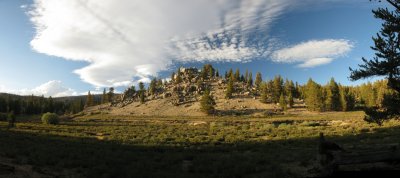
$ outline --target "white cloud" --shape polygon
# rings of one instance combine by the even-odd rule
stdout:
[[[272,60],[276,62],[289,63],[300,63],[298,67],[308,68],[330,63],[336,58],[343,56],[350,52],[353,47],[353,45],[350,41],[342,39],[327,39],[325,40],[314,40],[305,42],[289,47],[278,50],[273,52],[271,56]]]
[[[159,71],[167,69],[173,62],[202,61],[247,61],[255,57],[265,54],[269,38],[268,33],[273,21],[294,3],[289,0],[192,0],[188,1],[176,0],[101,0],[34,0],[34,4],[29,9],[28,13],[36,29],[36,34],[31,43],[32,48],[38,52],[71,60],[82,61],[88,61],[89,65],[74,72],[80,75],[82,80],[96,86],[117,86],[133,84],[132,79],[146,81],[150,75],[156,75]]]
[[[312,59],[311,59],[304,61],[304,63],[298,65],[298,67],[305,68],[309,68],[322,65],[327,64],[333,61],[333,59],[331,58],[314,58]]]
[[[71,60],[89,62],[87,66],[74,71],[84,81],[98,87],[131,85],[143,81],[149,81],[150,76],[155,76],[159,72],[166,69],[176,62],[203,61],[223,61],[246,62],[258,57],[264,57],[271,54],[274,38],[268,35],[272,25],[281,14],[294,8],[305,7],[316,2],[309,0],[300,1],[286,0],[126,0],[56,0],[34,0],[34,4],[26,8],[32,22],[36,29],[36,33],[31,43],[32,48],[38,52]],[[283,62],[302,62],[304,66],[311,66],[319,62],[304,62],[311,59],[320,58],[334,58],[337,52],[331,51],[329,47],[316,46],[320,43],[335,43],[339,45],[346,41],[328,41],[314,41],[296,46],[274,54],[274,61]],[[313,42],[320,52],[305,57],[301,50],[310,48]],[[335,50],[342,50],[346,51],[346,47]]]
[[[8,89],[4,86],[0,86],[0,92],[17,94],[20,95],[34,95],[39,96],[43,95],[47,97],[51,96],[54,97],[71,96],[79,94],[74,90],[70,88],[65,87],[62,83],[61,81],[53,80],[40,85],[41,86],[36,87],[32,89],[24,89],[18,90]]]

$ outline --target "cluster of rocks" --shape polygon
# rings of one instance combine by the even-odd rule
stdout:
[[[144,91],[145,101],[164,99],[167,99],[172,105],[176,106],[189,103],[195,102],[199,100],[204,91],[208,88],[213,89],[211,88],[217,89],[221,91],[225,91],[226,87],[227,81],[221,77],[211,76],[206,78],[202,77],[202,71],[198,69],[193,67],[189,68],[185,68],[181,67],[178,71],[179,73],[174,74],[171,81],[165,82],[160,86],[152,94],[148,91]],[[140,100],[139,93],[137,92],[130,92],[128,88],[112,105],[119,107],[123,107],[129,104]],[[245,84],[238,82],[235,86],[237,91],[235,95],[245,97],[254,97],[253,92],[254,88],[248,88]],[[211,91],[212,95],[215,92]]]

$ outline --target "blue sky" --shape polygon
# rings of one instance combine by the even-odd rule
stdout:
[[[147,81],[154,75],[166,79],[171,72],[180,66],[195,66],[200,67],[205,63],[211,63],[222,73],[230,68],[238,68],[242,71],[262,72],[264,79],[271,79],[276,75],[281,75],[303,84],[311,77],[320,83],[325,83],[332,77],[342,84],[349,85],[358,84],[365,81],[349,82],[349,67],[356,67],[361,61],[362,56],[369,58],[373,55],[371,38],[380,28],[381,22],[373,18],[371,10],[380,7],[386,7],[385,3],[371,2],[367,0],[341,1],[321,0],[305,0],[300,3],[296,0],[222,1],[218,3],[193,0],[182,5],[176,0],[169,0],[164,4],[157,0],[141,1],[128,1],[122,5],[110,0],[104,1],[102,5],[95,1],[62,0],[58,1],[40,0],[1,0],[0,5],[0,92],[8,92],[20,94],[40,94],[58,96],[79,94],[115,85],[120,92],[128,85],[134,85],[139,81]]]

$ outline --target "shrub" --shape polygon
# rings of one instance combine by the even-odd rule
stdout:
[[[53,113],[50,113],[48,112],[44,114],[43,115],[41,119],[43,124],[50,124],[55,125],[59,123],[59,118],[57,114]]]

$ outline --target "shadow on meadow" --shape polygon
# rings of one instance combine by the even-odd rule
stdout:
[[[85,138],[48,135],[37,133],[27,133],[0,128],[0,158],[12,159],[14,164],[33,165],[33,170],[55,177],[307,177],[317,175],[317,163],[318,137],[281,140],[272,140],[261,142],[245,142],[197,144],[183,146],[143,145],[130,145],[112,141],[99,140],[94,138]],[[376,129],[373,133],[363,133],[356,135],[348,135],[331,137],[327,136],[326,138],[340,144],[346,149],[352,151],[360,149],[382,149],[388,144],[399,143],[400,127]],[[376,171],[374,172],[339,172],[333,176],[382,174],[389,173],[399,176],[397,171],[387,172]]]

